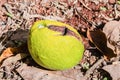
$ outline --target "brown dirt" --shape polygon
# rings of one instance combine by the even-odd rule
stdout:
[[[29,30],[34,21],[45,19],[50,19],[60,21],[68,24],[74,27],[81,35],[83,39],[83,42],[86,47],[82,61],[78,65],[73,68],[69,70],[61,71],[50,71],[43,68],[38,65],[34,62],[30,56],[25,57],[20,59],[18,58],[12,62],[8,63],[8,64],[3,61],[4,64],[0,67],[0,79],[5,80],[31,80],[33,79],[28,79],[23,75],[27,74],[27,76],[31,78],[27,70],[25,74],[24,74],[20,71],[21,67],[21,66],[25,66],[22,64],[27,64],[27,68],[29,71],[29,67],[33,66],[33,68],[36,68],[40,70],[40,72],[46,73],[41,77],[41,80],[50,80],[54,79],[55,80],[61,77],[66,80],[68,79],[75,80],[112,80],[112,77],[115,77],[114,76],[110,76],[110,73],[102,69],[102,67],[113,64],[113,62],[120,62],[120,58],[119,56],[108,61],[102,60],[102,54],[96,49],[94,45],[90,43],[86,35],[87,28],[93,28],[100,29],[102,30],[105,24],[110,21],[113,20],[119,20],[120,18],[120,1],[118,0],[68,0],[1,0],[0,3],[0,41],[1,39],[0,46],[0,52],[2,52],[5,48],[10,47],[16,47],[21,45],[22,44],[26,43],[28,36]],[[52,77],[52,79],[44,79],[46,78],[45,74],[49,74],[46,76]],[[22,67],[23,70],[26,69],[26,65],[24,69],[24,67]],[[94,64],[98,63],[97,64],[97,65]],[[57,77],[54,76],[58,75],[57,76]],[[38,76],[40,75],[35,75]]]

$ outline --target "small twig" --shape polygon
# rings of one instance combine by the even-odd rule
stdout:
[[[83,14],[78,11],[76,7],[75,9],[78,15],[82,18],[90,25],[95,28],[96,26],[93,22],[89,21],[84,15],[83,17]]]
[[[9,17],[15,20],[20,21],[19,19],[17,19],[14,15],[12,11],[11,6],[6,3],[6,4],[3,5],[5,7],[6,11],[4,11],[4,14],[7,15]],[[7,11],[7,12],[6,12]]]
[[[117,14],[116,3],[114,6],[115,15],[115,19],[118,15]]]
[[[12,12],[11,7],[11,6],[6,3],[6,4],[3,5],[7,12],[4,11],[5,15],[6,15],[14,19],[15,18]]]
[[[104,61],[104,58],[103,58],[99,60],[86,72],[86,73],[84,77],[86,79],[84,80],[88,80],[87,79],[94,70]]]
[[[114,20],[112,19],[114,18],[109,18],[109,17],[104,15],[104,14],[101,13],[101,16],[108,21]]]
[[[118,17],[120,14],[117,9],[117,4],[115,4],[114,7],[115,14],[115,18],[119,18]]]
[[[8,34],[0,41],[0,43],[4,43],[6,40],[12,36],[13,32],[12,32]]]
[[[87,9],[91,11],[91,9],[81,0],[79,0],[82,5]]]
[[[73,4],[77,4],[78,2],[78,0],[74,0]]]
[[[3,5],[7,12],[11,13],[12,14],[11,6],[10,5],[6,3],[6,4]]]
[[[51,2],[55,5],[55,7],[59,8],[63,10],[66,8],[58,3],[60,2],[53,1],[55,2]]]

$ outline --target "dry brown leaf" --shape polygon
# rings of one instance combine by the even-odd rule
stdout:
[[[10,58],[5,59],[0,67],[0,80],[21,80],[22,79],[17,73],[16,75],[15,69],[19,67],[22,63],[23,62],[17,61],[27,57],[28,54],[22,53],[20,53],[14,56],[8,57]]]
[[[117,64],[108,65],[103,67],[103,69],[109,73],[113,79],[111,80],[119,80],[120,78],[120,62],[115,63]]]
[[[120,21],[111,21],[107,23],[106,23],[105,27],[104,25],[103,31],[106,35],[108,40],[108,47],[112,48],[117,54],[120,54]]]
[[[83,74],[81,70],[79,69],[78,69],[72,68],[74,69],[70,69],[61,71],[51,71],[52,74],[54,74],[66,77],[71,78],[76,80],[83,79]],[[80,67],[79,64],[78,66],[74,66],[76,67]]]
[[[16,48],[10,48],[12,47],[5,49],[2,53],[0,57],[0,62],[4,59],[9,57],[13,55],[14,55],[14,53],[16,50]]]
[[[17,55],[10,57],[4,60],[1,66],[2,67],[3,66],[7,66],[11,64],[18,62],[17,61],[22,59],[26,57],[27,55],[28,57],[28,54],[22,53],[18,53]]]
[[[88,29],[87,32],[87,36],[91,42],[95,45],[100,52],[102,52],[105,57],[105,59],[109,59],[116,56],[116,53],[115,55],[112,49],[107,47],[107,39],[105,34],[100,30],[92,30]]]
[[[50,71],[46,70],[39,69],[34,67],[26,66],[28,65],[24,64],[20,66],[17,70],[17,72],[21,75],[24,80],[75,80],[67,77],[66,77],[54,74],[50,73]]]
[[[104,31],[106,35],[106,37],[110,37],[111,34],[114,29],[119,23],[118,21],[111,21],[107,23],[106,23],[103,29],[103,33]]]
[[[12,48],[13,47],[10,47],[4,50],[1,55],[0,58],[0,63],[5,59],[15,54],[16,53],[28,53],[27,44],[27,43],[23,44],[21,46]]]

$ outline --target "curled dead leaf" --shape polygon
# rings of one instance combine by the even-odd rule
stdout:
[[[104,34],[105,33],[108,40],[108,47],[112,48],[113,51],[117,53],[115,54],[120,54],[120,21],[111,21],[107,23],[106,24],[103,29]]]
[[[87,36],[91,42],[95,45],[100,52],[103,53],[103,54],[105,58],[105,59],[109,59],[113,57],[116,57],[116,54],[114,54],[113,50],[107,46],[107,40],[106,35],[101,31],[103,30],[92,30],[88,29],[87,32]]]
[[[5,49],[2,53],[0,57],[0,62],[4,59],[9,57],[13,55],[16,50],[16,48],[10,48],[12,47]]]

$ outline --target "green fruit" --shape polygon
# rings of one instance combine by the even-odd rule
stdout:
[[[28,48],[31,55],[34,60],[40,65],[45,68],[53,70],[63,70],[68,69],[73,67],[77,64],[79,63],[79,62],[82,58],[84,50],[84,46],[83,46],[81,38],[78,32],[72,27],[68,25],[57,21],[47,20],[41,20],[34,23],[30,30],[30,33],[28,41]],[[70,35],[64,34],[63,36],[63,32],[53,30],[48,27],[51,26],[63,28],[64,27],[76,35],[78,37],[76,37],[71,34]]]

